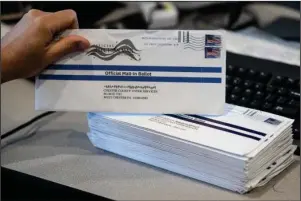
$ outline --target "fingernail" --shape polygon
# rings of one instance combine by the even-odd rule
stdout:
[[[76,48],[79,50],[84,50],[88,48],[86,44],[81,42],[79,42],[78,44],[77,42]]]

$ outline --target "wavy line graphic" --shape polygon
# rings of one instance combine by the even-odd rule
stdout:
[[[205,48],[195,47],[189,46],[185,46],[184,49],[188,49],[187,48],[201,50]]]
[[[196,51],[204,51],[205,43],[205,38],[204,36],[200,37],[198,37],[191,35],[187,34],[187,36],[184,35],[184,41],[186,38],[187,42],[187,43],[184,44],[184,49],[188,49]],[[188,38],[189,36],[189,41],[187,40]]]
[[[192,35],[190,35],[190,39],[191,38],[198,40],[204,40],[205,39],[204,35],[203,37],[196,37]]]
[[[188,39],[193,41],[200,42],[204,42],[204,39],[197,39],[189,37],[191,38]]]
[[[193,40],[189,38],[189,43],[193,43],[204,44],[206,42],[204,41],[199,41]]]
[[[203,41],[196,41],[189,39],[189,43],[198,44],[205,44],[205,42]]]
[[[124,39],[115,46],[116,47],[110,48],[105,48],[98,45],[92,45],[86,54],[86,55],[90,56],[94,56],[102,60],[108,61],[114,59],[116,56],[121,55],[126,55],[131,58],[137,61],[140,61],[141,59],[139,52],[140,52],[129,39]]]
[[[184,47],[184,49],[189,49],[197,51],[203,51],[205,49],[201,48],[197,48],[188,46],[189,47]]]
[[[184,47],[190,47],[203,48],[205,47],[203,43],[203,45],[189,44],[185,44]]]
[[[202,39],[197,39],[189,37],[189,42],[190,41],[199,42],[203,42],[206,40]],[[183,39],[185,42],[188,38],[187,36],[184,36]]]
[[[198,42],[204,42],[206,40],[202,39],[196,39],[189,37],[189,41],[190,40]]]
[[[189,43],[191,42],[183,44],[185,45],[198,46],[205,46],[205,44],[203,43]]]
[[[201,47],[199,47],[185,46],[184,49],[190,49],[199,50],[200,51],[205,49]]]

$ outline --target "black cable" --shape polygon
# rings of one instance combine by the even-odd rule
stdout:
[[[2,135],[1,136],[1,140],[2,140],[8,137],[21,130],[25,128],[42,118],[50,115],[56,112],[52,111],[48,111],[50,112],[46,112],[39,115],[33,118],[27,122],[7,132]]]

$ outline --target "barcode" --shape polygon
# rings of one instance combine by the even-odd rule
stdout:
[[[282,122],[276,119],[272,118],[269,118],[264,121],[265,122],[272,125],[279,125],[281,122],[282,124]]]
[[[189,39],[190,35],[189,31],[178,31],[178,42],[181,43],[189,43]]]
[[[252,117],[253,116],[258,112],[253,110],[248,109],[247,111],[242,114]]]

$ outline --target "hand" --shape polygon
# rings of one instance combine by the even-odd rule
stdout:
[[[37,75],[39,73],[47,66],[55,62],[67,54],[79,51],[83,51],[91,45],[88,40],[80,36],[72,35],[62,38],[59,40],[54,41],[55,36],[59,33],[67,29],[78,29],[78,24],[77,17],[75,12],[71,10],[66,10],[53,13],[45,12],[37,10],[32,10],[27,13],[13,29],[2,38],[1,43],[1,66],[2,76],[1,83],[20,78],[26,78]]]

